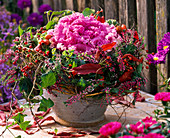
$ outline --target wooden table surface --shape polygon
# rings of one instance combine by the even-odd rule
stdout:
[[[155,101],[153,96],[144,92],[141,92],[141,95],[145,97],[145,102],[136,102],[135,108],[128,108],[128,109],[123,112],[123,110],[125,109],[119,104],[114,106],[114,109],[110,106],[109,105],[105,113],[106,118],[105,122],[102,123],[94,127],[82,128],[76,128],[87,132],[98,132],[101,126],[109,122],[113,121],[117,121],[119,118],[117,115],[118,114],[119,116],[123,113],[123,114],[119,121],[119,122],[123,123],[123,125],[136,123],[138,121],[141,119],[145,118],[145,117],[150,115],[154,116],[154,110],[160,108],[158,109],[163,109],[159,106],[162,104],[158,101]],[[45,122],[42,124],[44,130],[41,130],[32,135],[29,135],[24,132],[25,131],[10,129],[10,131],[16,136],[21,135],[22,138],[51,138],[54,137],[46,132],[46,131],[50,131],[55,129],[55,128],[59,131],[56,133],[64,132],[66,131],[67,132],[71,130],[73,128],[69,127],[63,126],[58,123],[54,123],[54,121],[47,121],[49,122]],[[13,138],[12,134],[7,130],[3,135],[4,138]],[[26,120],[33,121],[32,117],[28,109],[24,112],[30,116],[26,117]],[[57,119],[53,112],[52,111],[47,115],[49,116],[53,116],[57,121]],[[83,137],[86,137],[93,138],[97,136],[96,134],[94,135],[87,135]],[[0,126],[0,134],[6,128],[4,127]],[[21,102],[24,102],[24,100],[21,100]],[[116,112],[114,110],[115,108]]]

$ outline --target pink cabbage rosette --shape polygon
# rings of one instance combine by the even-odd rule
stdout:
[[[69,50],[74,49],[76,53],[77,52],[83,52],[96,53],[97,46],[101,46],[101,45],[110,43],[114,42],[118,43],[118,41],[122,39],[121,38],[118,34],[114,25],[110,25],[107,23],[100,23],[102,22],[96,20],[93,16],[87,17],[86,17],[81,13],[74,13],[71,15],[67,16],[60,18],[60,19],[57,25],[55,25],[55,28],[48,31],[47,34],[49,34],[53,37],[50,40],[52,44],[51,45],[52,48],[56,48],[62,50]]]

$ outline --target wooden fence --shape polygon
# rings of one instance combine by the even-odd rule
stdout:
[[[113,18],[120,22],[118,23],[125,24],[129,28],[135,27],[144,38],[144,42],[146,45],[146,49],[148,49],[150,53],[151,52],[156,52],[156,49],[157,41],[158,43],[166,32],[170,31],[170,14],[169,16],[170,10],[170,1],[168,0],[32,0],[33,5],[31,9],[32,12],[38,12],[38,7],[43,3],[49,4],[55,10],[59,10],[68,9],[82,12],[81,11],[86,7],[92,8],[96,10],[100,10],[101,7],[104,11],[104,14],[106,19]],[[143,73],[144,75],[147,79],[148,80],[146,85],[143,89],[148,92],[152,94],[154,94],[158,91],[163,91],[163,89],[161,90],[158,86],[162,84],[164,82],[157,71],[154,66],[151,66],[149,70],[144,69]],[[165,65],[159,65],[160,70],[161,70],[166,78],[170,76],[170,62],[167,58]],[[6,0],[4,1],[8,1],[10,0]],[[12,0],[15,1],[17,0]]]

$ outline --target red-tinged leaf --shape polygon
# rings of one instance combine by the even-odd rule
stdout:
[[[145,101],[145,97],[142,97],[139,92],[135,93],[137,92],[133,93],[133,97],[136,97],[136,101],[140,102],[144,102]]]
[[[116,42],[111,42],[113,43],[106,44],[101,46],[101,48],[104,50],[102,51],[106,51],[113,48],[114,45],[115,47]]]
[[[106,136],[100,135],[96,138],[109,138],[109,136]]]
[[[112,100],[117,103],[120,104],[126,105],[132,108],[134,108],[134,105],[130,102],[124,99],[124,97],[113,97]]]
[[[142,63],[143,61],[143,59],[140,60],[134,56],[130,54],[126,54],[121,58],[131,57],[133,61]]]
[[[30,135],[34,134],[40,130],[38,127],[37,129],[33,130],[28,131],[30,130],[23,131],[26,133],[29,135]]]
[[[51,108],[50,108],[45,112],[35,113],[35,116],[40,116],[44,117],[45,116],[50,112]]]
[[[119,80],[122,84],[123,82],[131,80],[131,76],[133,72],[134,71],[128,71],[124,72],[124,73],[119,79]]]
[[[85,75],[90,73],[103,74],[103,72],[101,67],[102,66],[98,64],[88,63],[89,64],[80,65],[82,66],[72,68],[70,71],[74,71],[77,72],[78,75]]]
[[[98,49],[95,55],[95,60],[99,61],[100,57],[100,50]]]
[[[44,117],[43,119],[39,119],[36,121],[40,124],[41,124],[45,121],[52,121],[52,120],[56,122],[54,118],[51,116],[47,116],[49,117]],[[33,125],[37,123],[36,122],[35,120]]]
[[[4,105],[0,105],[0,109],[1,111],[10,112],[11,108],[10,107],[11,102],[8,102],[8,103]],[[12,105],[12,108],[19,108],[19,106],[17,104],[17,100],[15,100]]]

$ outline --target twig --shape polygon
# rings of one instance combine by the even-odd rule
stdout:
[[[0,135],[1,136],[4,134],[7,129],[8,124],[8,120],[9,120],[11,116],[13,111],[12,107],[13,99],[13,94],[18,82],[19,81],[16,81],[11,93],[12,93],[11,101],[10,106],[10,110],[11,108],[9,116],[8,117],[7,119],[6,117],[6,128],[5,129]],[[10,133],[14,136],[14,134],[8,129]]]

